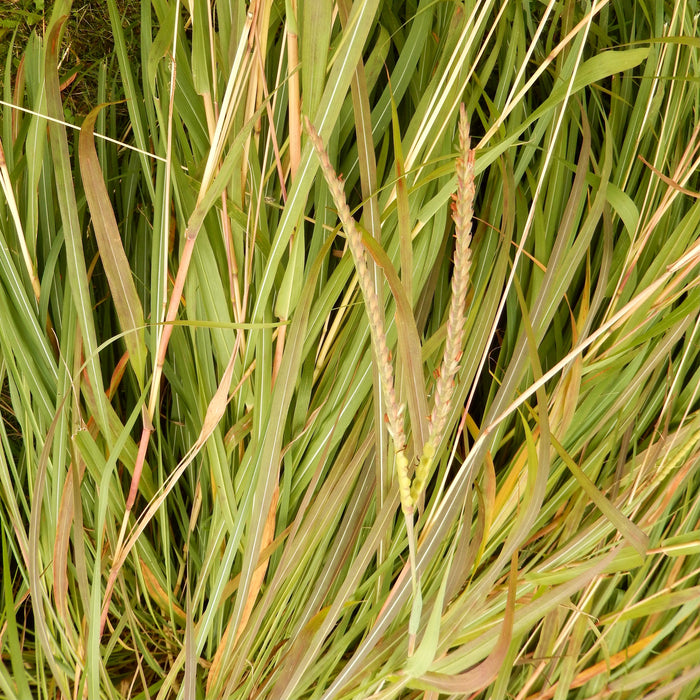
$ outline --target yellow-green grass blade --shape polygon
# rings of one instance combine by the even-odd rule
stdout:
[[[58,198],[64,229],[66,251],[70,273],[70,284],[85,348],[88,372],[96,396],[98,425],[109,442],[111,437],[107,428],[107,416],[104,399],[104,388],[99,365],[99,357],[96,351],[97,343],[84,255],[74,187],[71,174],[70,159],[65,129],[60,123],[50,122],[49,130],[51,135],[52,149]],[[63,114],[59,87],[57,63],[58,43],[62,22],[58,21],[52,28],[49,35],[45,63],[47,106],[49,114],[56,119],[62,119]]]

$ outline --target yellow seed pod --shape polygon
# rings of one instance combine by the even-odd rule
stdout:
[[[397,452],[395,456],[395,461],[400,498],[404,511],[408,511],[412,507],[411,492],[411,481],[408,475],[408,461],[403,452]]]
[[[418,464],[410,493],[412,501],[416,502],[423,490],[428,479],[436,451],[433,443],[429,441],[424,444],[423,451]]]
[[[418,466],[416,471],[423,481],[425,482],[429,476],[434,462],[434,449],[431,454],[424,454],[421,458]]]
[[[396,470],[400,481],[402,476],[407,477],[408,461],[403,453],[404,452],[397,452],[395,456]]]

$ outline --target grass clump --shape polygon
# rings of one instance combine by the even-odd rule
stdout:
[[[6,47],[0,118],[0,375],[3,418],[0,428],[0,696],[11,698],[453,698],[696,698],[700,689],[698,658],[700,365],[700,242],[697,9],[690,3],[337,3],[141,2],[137,29],[123,25],[124,5],[106,0],[111,41],[89,90],[80,132],[67,126],[63,56],[78,6],[56,0],[41,30]]]

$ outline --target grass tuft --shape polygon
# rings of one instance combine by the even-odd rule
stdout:
[[[0,697],[265,700],[518,699],[694,700],[699,697],[700,505],[700,161],[698,12],[693,3],[551,3],[347,2],[242,3],[237,0],[108,0],[104,5],[13,0],[0,25]]]

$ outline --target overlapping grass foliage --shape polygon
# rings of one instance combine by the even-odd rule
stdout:
[[[77,133],[63,124],[61,59],[70,0],[55,0],[43,34],[32,34],[16,70],[7,46],[1,112],[0,280],[1,501],[0,696],[10,698],[445,698],[697,698],[700,693],[700,289],[700,116],[698,7],[696,2],[393,2],[388,0],[263,2],[142,0],[138,47],[127,43],[116,1],[107,0],[115,47],[98,73],[98,103]],[[459,104],[469,119],[473,149],[475,193],[471,237],[455,255],[451,201],[457,186]],[[452,297],[466,286],[463,325],[448,321]],[[357,227],[338,224],[344,194]],[[326,151],[315,152],[308,133],[315,128]]]

